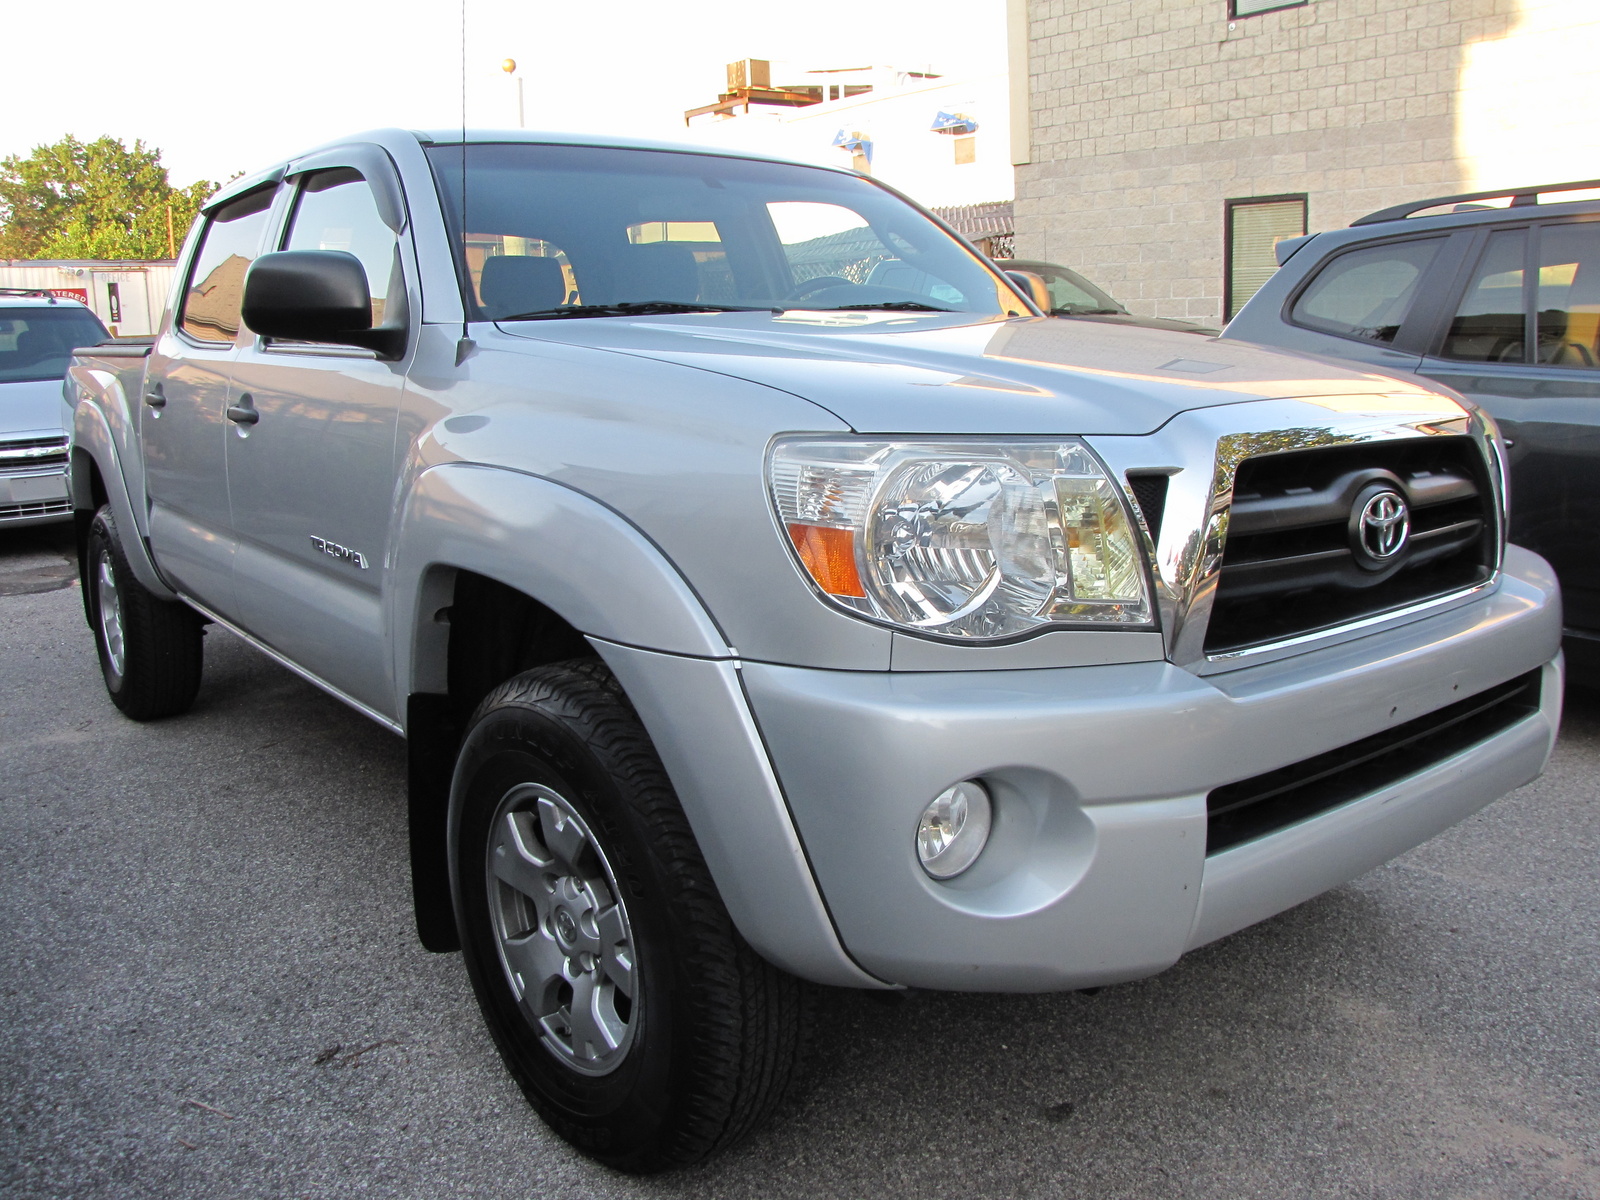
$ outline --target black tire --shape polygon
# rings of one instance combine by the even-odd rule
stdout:
[[[695,1162],[732,1144],[765,1121],[781,1099],[801,1053],[807,1008],[804,984],[762,960],[738,937],[654,749],[616,681],[599,662],[579,660],[530,670],[490,692],[469,723],[455,774],[451,807],[452,883],[464,959],[487,1024],[509,1069],[531,1104],[552,1129],[582,1152],[622,1171],[645,1173]],[[610,1020],[606,1043],[581,1041],[569,1013],[578,972],[587,971],[596,1031]],[[498,844],[501,873],[543,862],[521,891],[493,875],[490,855]],[[574,950],[578,928],[601,929],[598,954]],[[563,914],[564,896],[591,896]],[[618,914],[605,909],[610,888],[616,888]],[[529,971],[513,977],[510,954]],[[507,937],[519,925],[527,937]]]
[[[109,506],[102,506],[91,522],[87,542],[86,598],[102,672],[110,698],[124,714],[134,720],[145,721],[181,714],[192,705],[201,681],[203,658],[203,620],[184,604],[159,599],[137,580],[122,548]]]

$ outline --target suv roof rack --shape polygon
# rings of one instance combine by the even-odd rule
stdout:
[[[54,304],[58,298],[47,289],[43,288],[0,287],[0,296],[33,297],[47,299]]]
[[[1398,205],[1375,212],[1352,222],[1351,228],[1401,219],[1421,210],[1455,203],[1462,203],[1510,197],[1510,207],[1538,205],[1540,193],[1595,189],[1600,189],[1600,179],[1511,189],[1505,189],[1448,196]]]

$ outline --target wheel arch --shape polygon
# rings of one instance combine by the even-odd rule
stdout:
[[[651,539],[602,502],[552,480],[502,468],[455,462],[431,468],[415,478],[402,508],[394,538],[391,626],[404,634],[395,639],[395,675],[401,695],[449,691],[451,609],[459,577],[484,578],[525,597],[580,634],[664,652],[710,658],[732,657],[728,641],[688,583]]]
[[[122,546],[134,575],[144,587],[162,599],[176,599],[176,595],[163,580],[151,556],[128,489],[111,424],[103,408],[91,398],[81,399],[75,410],[70,486],[72,499],[80,531],[80,552],[85,542],[88,521],[101,503],[109,504]]]
[[[389,603],[395,674],[408,740],[408,798],[414,900],[418,933],[425,947],[443,951],[457,948],[443,839],[454,760],[467,720],[487,692],[522,671],[562,659],[596,656],[589,636],[707,658],[727,658],[733,651],[687,583],[650,539],[604,504],[552,480],[504,469],[454,462],[420,473],[409,489],[395,528]]]

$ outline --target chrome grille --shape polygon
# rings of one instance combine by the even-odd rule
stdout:
[[[1215,600],[1206,630],[1205,651],[1208,655],[1234,652],[1334,627],[1465,589],[1487,580],[1492,574],[1498,534],[1486,461],[1470,436],[1436,436],[1325,447],[1246,458],[1236,470]],[[1409,535],[1391,557],[1381,560],[1363,547],[1362,501],[1383,492],[1404,498]]]
[[[40,438],[0,441],[0,473],[14,474],[20,471],[30,471],[43,468],[64,466],[68,461],[68,440],[66,435]]]

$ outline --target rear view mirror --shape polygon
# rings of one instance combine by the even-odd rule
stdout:
[[[246,275],[241,318],[250,329],[263,336],[310,342],[361,346],[375,350],[383,357],[398,358],[404,351],[405,329],[372,327],[372,303],[365,271],[357,257],[345,251],[301,250],[263,254],[255,260]]]
[[[1047,285],[1043,277],[1033,272],[1024,270],[1008,270],[1004,273],[1011,281],[1019,286],[1025,295],[1029,297],[1042,312],[1048,315],[1052,310],[1052,302]]]

